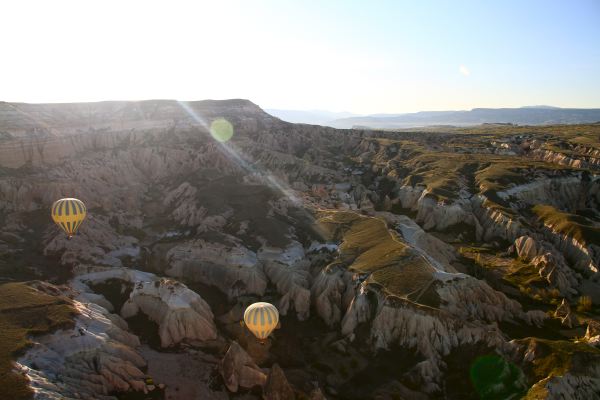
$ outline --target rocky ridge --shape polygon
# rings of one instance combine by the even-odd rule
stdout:
[[[3,105],[1,130],[8,132],[0,144],[0,214],[4,224],[0,245],[10,261],[34,248],[46,259],[56,258],[64,268],[77,267],[69,284],[78,292],[78,301],[128,318],[141,313],[157,324],[162,346],[200,345],[221,335],[222,308],[237,309],[253,300],[266,299],[276,304],[287,323],[324,324],[326,335],[335,335],[339,348],[362,348],[371,362],[378,362],[376,354],[400,348],[421,358],[399,375],[403,382],[416,385],[423,396],[442,393],[454,353],[469,347],[493,348],[507,357],[517,348],[505,328],[506,324],[535,332],[551,323],[543,304],[521,306],[525,294],[469,275],[484,268],[476,261],[467,260],[461,247],[483,246],[500,261],[518,259],[539,277],[540,290],[556,290],[566,307],[598,288],[599,247],[593,233],[597,231],[600,180],[593,172],[595,149],[579,147],[577,152],[589,158],[543,158],[536,151],[550,145],[553,139],[507,137],[463,133],[342,131],[329,128],[288,124],[267,115],[249,101],[177,103],[168,101],[57,106]],[[73,195],[85,201],[91,214],[76,239],[68,241],[40,215],[57,196]],[[229,366],[223,375],[226,388],[264,386],[268,372],[255,364],[277,362],[277,352],[255,360],[241,349],[222,354]],[[119,308],[92,288],[116,279],[130,293]],[[217,117],[228,119],[236,131],[232,140],[221,145],[210,137],[210,123]],[[534,208],[540,202],[576,221],[573,226],[560,226]],[[344,382],[341,371],[329,380],[328,392],[334,397]],[[595,375],[587,372],[571,386],[583,385]],[[310,378],[291,379],[289,384],[296,390]],[[192,285],[204,285],[219,292],[219,300],[204,289]],[[573,319],[561,314],[556,316],[573,328]],[[53,268],[52,264],[36,273],[46,274]],[[123,384],[110,390],[129,390]]]

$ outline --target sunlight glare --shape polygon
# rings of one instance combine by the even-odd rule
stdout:
[[[234,130],[232,125],[226,119],[222,118],[218,118],[211,123],[210,132],[212,137],[216,140],[220,142],[226,142],[230,140],[234,134]]]

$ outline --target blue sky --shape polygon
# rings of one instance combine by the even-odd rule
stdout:
[[[497,107],[545,104],[567,107],[600,107],[600,1],[214,1],[52,1],[23,1],[4,3],[0,15],[0,36],[7,39],[0,64],[0,97],[7,101],[52,102],[124,99],[171,98],[190,100],[209,98],[247,98],[266,108],[319,109],[364,113]]]

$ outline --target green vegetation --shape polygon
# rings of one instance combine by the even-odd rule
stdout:
[[[525,292],[533,287],[545,286],[547,283],[544,279],[540,277],[539,273],[536,268],[520,260],[513,260],[509,266],[508,272],[505,276],[505,280],[511,283]]]
[[[584,244],[591,244],[600,245],[600,228],[593,226],[591,222],[584,217],[577,215],[564,212],[548,205],[535,205],[532,209],[532,211],[544,225],[548,226],[557,231],[563,234],[573,238]]]
[[[509,143],[514,149],[526,141],[538,140],[545,149],[585,159],[590,149],[600,149],[600,124],[541,126],[519,126],[487,124],[479,126],[465,128],[449,127],[432,127],[416,130],[412,129],[389,131],[382,134],[385,138],[372,138],[378,151],[373,160],[380,168],[389,170],[388,176],[407,186],[423,185],[437,201],[451,201],[457,199],[461,188],[475,194],[480,192],[488,197],[487,205],[510,215],[511,211],[495,193],[513,186],[529,182],[545,172],[553,176],[570,174],[580,169],[536,160],[526,153],[521,155],[495,154],[499,142]]]
[[[566,373],[571,370],[573,357],[576,353],[586,353],[600,357],[600,351],[586,343],[579,343],[563,340],[551,340],[535,338],[529,338],[516,341],[521,344],[530,345],[530,341],[535,341],[536,350],[536,354],[539,354],[526,371],[535,382],[553,376],[562,376]]]
[[[549,304],[554,305],[559,303],[561,296],[557,288],[549,288],[548,282],[540,276],[538,270],[529,264],[518,259],[504,256],[495,250],[482,247],[473,247],[463,246],[459,248],[459,253],[473,264],[474,271],[474,275],[477,275],[477,270],[484,270],[497,271],[501,272],[502,280],[506,283],[519,289],[520,293],[525,297],[539,304]]]
[[[586,343],[577,343],[568,341],[560,340],[555,341],[535,338],[528,338],[516,341],[522,345],[536,346],[536,359],[524,368],[531,381],[538,383],[534,384],[524,398],[528,400],[546,399],[548,392],[545,385],[548,380],[555,376],[562,376],[575,368],[579,370],[584,366],[580,365],[574,366],[573,362],[575,354],[586,354],[591,366],[600,362],[600,351]]]
[[[515,185],[525,184],[534,179],[535,175],[531,171],[546,172],[554,174],[558,171],[571,172],[576,170],[570,167],[534,160],[524,156],[490,154],[491,150],[480,153],[474,151],[495,139],[486,137],[483,142],[480,137],[464,137],[471,140],[463,140],[453,144],[444,143],[444,147],[436,150],[431,149],[418,142],[399,141],[393,145],[402,148],[402,153],[391,159],[387,157],[375,157],[375,163],[383,167],[392,168],[388,175],[409,186],[422,185],[438,200],[447,201],[456,200],[462,187],[472,193],[484,193],[490,200],[502,205],[502,201],[494,196],[496,192],[505,190]]]
[[[0,386],[2,390],[3,398],[18,399],[29,399],[32,394],[27,385],[27,378],[13,372],[13,361],[31,342],[26,338],[31,335],[48,333],[60,328],[65,328],[72,325],[72,320],[75,310],[67,298],[59,296],[50,296],[24,283],[6,283],[0,285]]]

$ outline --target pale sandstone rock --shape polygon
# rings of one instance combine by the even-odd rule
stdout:
[[[233,299],[240,295],[249,294],[262,295],[266,289],[267,281],[263,268],[255,253],[240,244],[232,237],[229,243],[208,242],[203,240],[195,240],[177,245],[168,251],[166,257],[168,264],[165,274],[175,277],[182,277],[218,287],[224,293]]]
[[[437,268],[449,272],[457,272],[451,265],[452,261],[456,260],[456,252],[453,247],[449,245],[432,235],[426,232],[412,219],[404,215],[399,215],[385,212],[375,214],[384,218],[388,224],[392,226],[401,234],[403,239],[414,248],[418,249],[421,253],[430,259],[435,264]]]
[[[70,241],[64,232],[57,227],[53,227],[48,235],[49,240],[44,250],[44,255],[55,254],[61,254],[61,264],[85,263],[122,267],[121,256],[139,257],[140,249],[137,238],[119,235],[110,225],[106,217],[88,214],[88,216],[75,236]]]
[[[75,304],[79,314],[75,319],[75,328],[67,330],[61,330],[51,334],[36,337],[34,345],[17,361],[20,366],[27,366],[25,370],[30,380],[30,384],[36,393],[36,398],[47,399],[83,398],[96,399],[109,399],[108,393],[132,390],[137,391],[145,391],[144,374],[141,370],[147,364],[135,349],[139,344],[139,339],[113,323],[109,313],[103,308],[93,304],[84,304],[76,301]],[[55,378],[61,376],[60,380]]]
[[[168,347],[186,341],[208,341],[217,338],[216,327],[213,320],[213,315],[208,304],[203,300],[201,296],[184,285],[171,279],[159,278],[153,274],[124,268],[109,268],[82,266],[75,269],[76,276],[71,282],[71,286],[79,292],[78,299],[93,302],[100,305],[108,303],[104,297],[93,293],[89,285],[105,282],[114,278],[132,286],[132,290],[127,300],[120,311],[122,317],[128,318],[142,312],[159,325],[159,333],[162,347]],[[116,323],[122,325],[125,321]]]
[[[290,310],[294,310],[300,320],[304,320],[308,318],[310,311],[309,268],[310,264],[306,258],[302,245],[299,242],[294,241],[285,249],[281,249],[271,248],[264,246],[260,249],[257,255],[258,258],[264,266],[264,270],[270,281],[276,285],[278,293],[282,295],[278,305],[278,309],[281,315],[286,315]]]
[[[249,389],[258,386],[264,386],[266,382],[267,378],[266,374],[258,367],[250,357],[238,343],[233,340],[220,365],[220,372],[225,382],[227,389],[231,392],[236,393],[239,388]]]
[[[158,324],[162,347],[169,347],[183,341],[190,340],[206,341],[217,338],[217,332],[213,320],[213,315],[208,304],[196,293],[190,290],[185,285],[165,278],[151,282],[136,282],[130,297],[121,309],[121,315],[127,319],[141,311]]]
[[[579,325],[578,319],[572,312],[568,302],[564,298],[559,306],[558,305],[554,315],[555,318],[560,318],[562,325],[568,328],[572,328],[575,326]]]
[[[587,327],[586,332],[584,339],[586,341],[591,345],[598,347],[600,347],[600,322],[594,320],[590,320]]]

